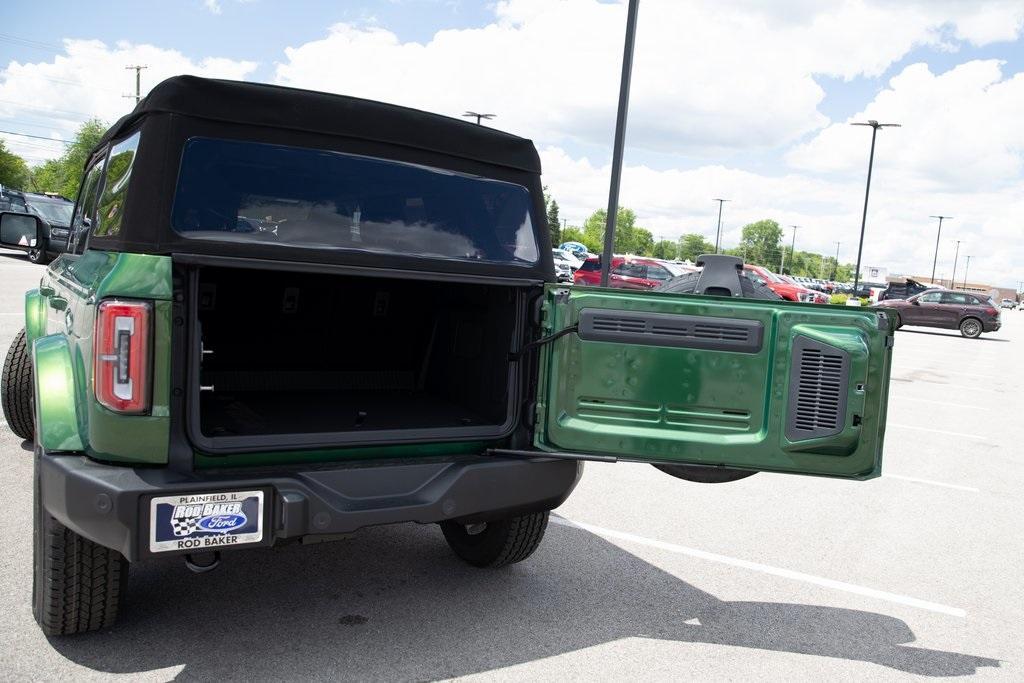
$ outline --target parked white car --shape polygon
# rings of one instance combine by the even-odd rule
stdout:
[[[565,263],[574,271],[581,267],[583,263],[582,259],[577,258],[573,253],[567,250],[557,248],[553,248],[552,251],[553,257],[557,265],[559,263]]]

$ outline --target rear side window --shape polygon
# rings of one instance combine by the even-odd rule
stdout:
[[[97,236],[113,236],[120,232],[125,200],[139,141],[140,134],[136,133],[126,139],[117,143],[111,148],[107,164],[106,176],[97,211],[98,221],[92,233]]]
[[[533,264],[540,258],[531,215],[532,198],[525,186],[413,164],[323,150],[193,137],[185,145],[172,213],[172,227],[181,235],[193,239],[258,243],[322,249],[352,249],[454,259]]]
[[[102,181],[106,157],[102,156],[93,162],[87,171],[81,187],[72,222],[72,229],[70,235],[70,249],[75,253],[81,253],[84,249],[90,229],[92,229],[95,219],[95,212],[97,197]]]
[[[942,303],[947,304],[965,305],[973,303],[973,298],[961,293],[944,293],[942,296]]]

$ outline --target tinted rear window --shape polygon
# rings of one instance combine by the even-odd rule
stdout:
[[[196,239],[268,243],[291,247],[367,250],[466,260],[535,263],[539,256],[531,215],[531,198],[527,189],[515,184],[427,167],[330,151],[196,137],[186,142],[172,214],[172,226],[183,236]]]

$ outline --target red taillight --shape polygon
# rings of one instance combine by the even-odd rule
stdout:
[[[150,369],[150,328],[151,306],[148,302],[108,300],[99,304],[97,313],[94,342],[94,387],[97,400],[108,409],[123,413],[143,413],[149,409],[150,399],[149,385]]]
[[[999,312],[996,308],[989,307],[985,309],[986,313],[991,316],[998,316]]]

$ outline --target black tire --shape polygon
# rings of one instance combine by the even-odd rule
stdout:
[[[982,334],[983,326],[980,320],[972,317],[968,317],[961,321],[959,328],[963,336],[969,338],[978,338]]]
[[[536,549],[542,541],[550,514],[546,511],[489,522],[481,525],[466,525],[452,521],[441,522],[440,526],[447,542],[456,555],[471,565],[486,568],[496,568],[526,560]]]
[[[897,313],[892,313],[893,317],[894,329],[895,330],[901,329],[903,325],[902,317]]]
[[[97,544],[81,536],[64,526],[43,509],[40,500],[39,484],[36,480],[34,493],[33,558],[33,584],[32,588],[33,616],[47,636],[71,635],[108,628],[115,623],[128,574],[128,563],[120,553]]]
[[[4,417],[12,432],[22,439],[29,440],[34,439],[34,410],[33,373],[30,355],[27,348],[25,330],[21,329],[14,338],[6,355],[0,380],[0,401]]]
[[[38,265],[47,265],[51,260],[47,255],[45,249],[33,249],[28,252],[28,260],[32,263]]]
[[[654,464],[656,468],[674,477],[697,483],[725,483],[740,480],[756,474],[756,471],[739,470],[726,468],[683,465],[676,465]]]

